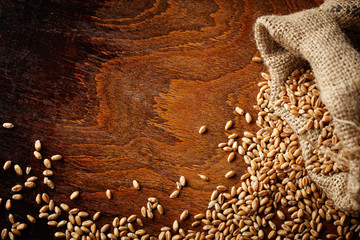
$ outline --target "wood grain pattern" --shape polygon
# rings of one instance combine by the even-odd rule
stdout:
[[[69,204],[93,213],[99,211],[103,212],[101,223],[110,222],[114,216],[128,216],[133,213],[140,214],[140,207],[145,205],[148,197],[156,196],[165,209],[165,216],[156,215],[154,220],[145,219],[146,230],[157,235],[161,226],[169,226],[187,208],[192,216],[205,210],[211,193],[217,185],[222,184],[230,187],[239,183],[239,177],[247,167],[239,156],[232,164],[226,163],[226,153],[217,147],[218,143],[227,139],[224,130],[225,121],[234,120],[235,126],[228,132],[257,131],[255,124],[248,125],[243,118],[234,113],[235,106],[241,106],[255,117],[256,113],[253,107],[258,89],[255,85],[264,66],[250,61],[256,51],[252,29],[255,19],[266,14],[286,14],[317,6],[321,0],[275,0],[253,1],[212,0],[196,1],[192,0],[100,1],[80,1],[70,0],[65,3],[60,1],[2,1],[0,23],[0,121],[11,121],[17,126],[13,130],[0,129],[0,162],[11,160],[24,166],[32,166],[34,174],[40,176],[44,166],[32,156],[34,140],[39,139],[45,144],[42,152],[46,157],[59,152],[65,159],[54,164],[56,190],[49,190],[41,184],[33,191],[26,191],[26,199],[13,210],[16,218],[23,220],[26,212],[36,215],[38,208],[34,202],[35,194],[47,190],[57,203],[68,202],[71,191],[80,190],[81,198]],[[52,239],[53,230],[46,226],[46,221],[40,221],[37,225],[26,231],[21,239]],[[0,185],[0,197],[6,199],[10,197],[9,189],[16,182],[22,182],[25,178],[1,170]],[[169,200],[169,195],[176,187],[175,183],[181,175],[186,176],[189,185],[182,190],[179,198]],[[238,173],[233,179],[224,179],[224,174],[231,169]],[[132,186],[132,179],[137,179],[143,188],[137,192]],[[199,136],[198,130],[201,125],[208,125],[208,133]],[[105,189],[112,189],[114,199],[106,200]],[[206,183],[198,177],[199,173],[207,175],[211,179]],[[180,225],[187,230],[190,226],[191,221],[186,221]],[[0,226],[8,225],[7,219],[0,217]],[[7,213],[1,205],[0,216]]]

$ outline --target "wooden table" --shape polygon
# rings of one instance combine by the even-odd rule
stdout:
[[[129,1],[13,1],[7,0],[0,3],[0,109],[1,121],[15,123],[15,129],[0,129],[0,163],[10,160],[24,167],[31,166],[33,175],[40,176],[45,168],[40,160],[33,158],[34,141],[39,138],[43,144],[42,154],[46,157],[56,154],[63,154],[63,160],[53,163],[55,189],[51,190],[39,180],[36,189],[24,191],[25,200],[14,203],[11,211],[19,221],[24,221],[26,214],[37,215],[39,207],[34,201],[37,193],[47,192],[57,204],[64,202],[92,214],[97,211],[102,211],[101,223],[111,222],[115,216],[140,215],[140,208],[146,204],[148,197],[157,197],[165,210],[164,216],[156,214],[154,220],[144,219],[145,229],[156,236],[162,226],[170,226],[185,208],[193,215],[205,211],[212,191],[220,184],[230,187],[239,183],[239,178],[247,167],[240,157],[230,164],[226,160],[227,154],[217,147],[218,143],[227,140],[223,125],[229,120],[234,120],[234,127],[228,132],[257,131],[258,127],[254,123],[250,125],[233,111],[238,105],[256,117],[256,112],[253,107],[258,89],[259,73],[265,69],[263,65],[250,60],[257,53],[253,37],[253,24],[257,17],[268,14],[287,14],[320,5],[321,0],[205,1],[167,1],[163,0]],[[27,176],[16,176],[13,170],[5,171],[1,169],[0,186],[0,196],[4,200],[0,209],[0,226],[10,226],[3,206],[5,200],[11,197],[10,188],[17,183],[23,183]],[[48,227],[45,221],[40,220],[24,233],[22,239],[53,239],[54,228]],[[188,182],[177,199],[169,199],[169,194],[176,189],[176,182],[182,174]],[[69,201],[69,195],[76,190],[81,192],[79,200]],[[225,179],[224,174],[233,169],[237,175],[231,179]],[[141,191],[135,190],[131,184],[135,178],[141,185]],[[108,200],[105,195],[105,189],[111,189],[114,199]],[[181,222],[181,227],[189,230],[192,220]],[[197,132],[203,124],[209,128],[202,136]],[[199,178],[198,173],[210,177],[207,182]]]

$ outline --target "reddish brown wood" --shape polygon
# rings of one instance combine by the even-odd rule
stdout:
[[[286,14],[317,6],[321,0],[231,1],[227,0],[189,1],[165,0],[149,1],[71,1],[65,3],[61,1],[2,1],[1,5],[2,13],[0,19],[0,113],[2,122],[9,121],[17,125],[13,130],[0,129],[0,163],[10,160],[23,166],[32,166],[34,175],[40,176],[44,168],[41,162],[32,156],[34,140],[40,139],[44,145],[43,156],[61,153],[65,159],[54,164],[56,190],[50,190],[41,184],[34,190],[25,192],[26,199],[14,207],[14,216],[20,220],[29,212],[37,216],[38,206],[34,203],[35,193],[47,191],[57,203],[66,202],[91,213],[98,211],[104,212],[100,223],[110,222],[115,216],[128,216],[133,213],[138,214],[149,196],[157,197],[165,209],[165,216],[156,215],[154,220],[144,220],[146,230],[157,235],[161,226],[171,226],[173,220],[178,219],[181,212],[187,208],[192,215],[205,211],[211,193],[217,185],[222,184],[230,187],[239,183],[239,177],[247,167],[240,157],[230,164],[226,162],[226,153],[217,147],[218,143],[227,139],[224,130],[225,121],[233,120],[235,124],[229,132],[256,131],[256,124],[248,125],[243,118],[234,113],[235,106],[241,106],[255,117],[256,113],[253,107],[258,89],[259,72],[264,70],[264,66],[250,61],[256,50],[252,28],[256,18],[266,14]],[[11,196],[9,189],[16,183],[26,179],[0,169],[0,196],[5,200]],[[41,221],[23,234],[23,239],[52,239],[53,229],[47,227],[45,221]],[[169,195],[176,187],[175,183],[182,174],[187,178],[188,184],[181,192],[180,198],[170,200]],[[9,226],[2,203],[0,207],[0,226]],[[74,189],[82,192],[78,200],[71,202],[68,197]],[[232,179],[225,179],[224,174],[232,168],[238,174]],[[143,188],[137,192],[131,185],[133,179],[137,179]],[[208,125],[208,133],[199,136],[198,130],[201,125]],[[112,189],[114,199],[108,200],[105,195],[105,189]],[[207,183],[198,177],[198,173],[207,175],[210,179]],[[192,221],[181,222],[181,227],[188,229]]]

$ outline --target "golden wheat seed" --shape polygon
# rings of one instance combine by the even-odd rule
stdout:
[[[226,178],[231,178],[235,175],[235,171],[231,170],[232,171],[227,172],[225,175]]]
[[[46,157],[43,161],[44,166],[49,169],[52,167],[51,161],[47,158]]]
[[[4,122],[6,123],[3,123],[3,127],[9,129],[13,128],[14,126],[14,124],[8,122]]]
[[[49,226],[53,226],[54,227],[58,225],[58,222],[53,220],[52,221],[48,221],[47,223]]]
[[[237,133],[233,133],[231,134],[227,137],[231,140],[232,139],[236,139],[239,135]],[[226,146],[225,144],[224,146]]]
[[[216,187],[218,191],[226,191],[227,189],[228,188],[222,185],[220,185]]]
[[[262,62],[262,59],[260,57],[254,56],[253,58],[252,56],[252,61],[258,63]]]
[[[26,170],[26,174],[29,175],[31,171],[31,167],[27,167]]]
[[[101,215],[101,212],[96,212],[93,216],[93,221],[95,221],[99,219]]]
[[[235,109],[236,113],[237,113],[242,116],[243,114],[244,116],[245,111],[241,108],[240,107],[236,107]]]
[[[14,200],[18,200],[16,201],[21,200],[23,199],[23,195],[21,194],[14,194],[13,196],[12,194],[12,199]]]
[[[223,147],[227,146],[227,143],[219,143],[218,146],[219,148],[223,148]]]
[[[65,204],[66,203],[61,203],[60,206],[60,208],[64,211],[68,212],[70,209],[69,205]]]
[[[46,193],[42,193],[41,198],[45,203],[49,203],[50,202],[50,198],[48,194]]]
[[[159,202],[157,201],[159,200],[155,197],[149,197],[148,200],[148,202],[153,203]]]
[[[49,210],[49,206],[47,205],[45,205],[41,207],[39,211],[40,213],[44,213],[48,211]]]
[[[245,119],[247,123],[251,123],[252,119],[251,115],[248,113],[245,114]]]
[[[177,197],[178,197],[178,196],[180,192],[179,190],[177,190],[173,191],[170,195],[170,198],[173,199]]]
[[[232,162],[235,158],[235,154],[236,153],[232,152],[228,155],[227,160],[228,162]]]
[[[14,224],[15,222],[15,220],[13,214],[10,214],[9,213],[8,218],[10,222],[10,223]]]
[[[66,234],[62,232],[55,232],[54,236],[56,237],[54,238],[65,238],[66,236]]]
[[[233,121],[230,120],[226,122],[225,126],[225,130],[229,130],[232,126],[233,125]]]
[[[51,158],[51,160],[56,161],[63,159],[62,158],[62,156],[58,154],[57,155],[53,155]]]
[[[141,186],[140,188],[140,185],[137,180],[133,180],[133,182],[132,182],[135,189],[140,190]]]
[[[49,210],[52,211],[53,211],[55,207],[55,203],[52,199],[50,200],[48,206],[49,204]]]
[[[201,126],[199,130],[199,134],[202,134],[206,132],[207,131],[207,127],[204,125],[205,126]]]
[[[77,198],[78,196],[79,198],[80,192],[78,191],[74,191],[70,196],[70,200],[73,200]]]
[[[16,228],[17,230],[21,231],[26,229],[27,228],[27,224],[25,223],[21,223],[17,225]]]
[[[54,174],[52,170],[48,169],[47,169],[43,171],[43,175],[47,177],[52,176],[54,175],[52,174]]]
[[[203,180],[208,181],[209,178],[205,175],[199,174],[197,175]]]
[[[173,223],[173,229],[176,233],[179,229],[179,223],[176,219]]]
[[[5,204],[5,209],[9,211],[10,210],[12,205],[11,200],[12,199],[8,199]]]
[[[36,219],[31,215],[30,216],[28,213],[27,218],[30,223],[36,223]]]
[[[8,234],[9,239],[11,240],[15,240],[15,236],[12,231],[9,231]]]
[[[17,192],[21,191],[23,187],[21,186],[23,185],[18,185],[20,184],[13,186],[11,190],[11,191],[16,192]]]
[[[141,207],[141,215],[144,217],[148,216],[147,215],[146,211],[147,211],[146,207],[142,206],[144,207]]]
[[[38,151],[34,151],[34,153],[33,153],[36,159],[42,159],[42,156],[40,152]]]
[[[80,209],[78,208],[71,208],[73,209],[69,210],[69,214],[75,215],[79,213]]]
[[[163,215],[164,214],[164,210],[162,206],[163,205],[158,204],[157,206],[157,210],[159,213],[159,214]]]
[[[271,79],[269,74],[265,73],[266,72],[261,72],[261,76],[266,80],[270,80]]]
[[[55,185],[53,181],[49,179],[47,182],[47,186],[52,189],[56,188],[55,187]]]
[[[23,172],[21,168],[17,163],[15,166],[14,164],[14,169],[18,176],[19,175],[23,175]]]
[[[105,193],[106,193],[107,198],[110,199],[112,198],[112,194],[110,190],[108,188]]]
[[[3,239],[3,240],[7,238],[8,234],[8,230],[5,228],[1,231],[1,239]]]
[[[180,216],[180,220],[182,221],[186,219],[186,217],[187,219],[189,215],[189,211],[187,210],[186,210],[182,212]]]
[[[32,182],[33,182],[37,180],[38,178],[36,176],[32,176],[26,179],[28,180],[25,181]]]
[[[182,187],[184,187],[186,184],[186,180],[184,176],[181,176],[179,181]]]
[[[137,219],[137,215],[134,214],[128,217],[127,222],[132,222],[136,220]]]
[[[35,198],[35,202],[38,204],[41,204],[41,200],[42,202],[41,198],[41,194],[37,194]]]
[[[7,160],[4,164],[3,169],[6,170],[7,170],[11,167],[12,163],[10,160],[8,162]]]
[[[40,140],[36,140],[34,146],[36,151],[40,151],[41,149],[41,144]]]
[[[285,214],[280,210],[279,210],[276,212],[278,217],[280,218],[278,219],[285,220]]]

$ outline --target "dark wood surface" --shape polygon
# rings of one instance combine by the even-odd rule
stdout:
[[[58,153],[64,156],[63,160],[53,164],[55,189],[51,190],[39,182],[37,189],[25,191],[25,200],[15,204],[12,211],[18,220],[23,220],[27,212],[37,216],[38,208],[34,200],[36,193],[47,192],[57,203],[64,202],[91,213],[98,211],[103,213],[100,223],[110,222],[116,216],[140,215],[140,208],[146,204],[148,197],[157,197],[165,210],[163,217],[156,213],[154,220],[144,219],[145,229],[156,236],[161,226],[170,226],[183,210],[188,209],[192,215],[205,211],[212,191],[220,184],[230,187],[239,183],[239,178],[247,167],[241,157],[229,164],[226,160],[227,154],[216,146],[227,139],[224,129],[225,121],[234,120],[234,128],[228,132],[256,131],[258,127],[254,123],[250,125],[234,113],[235,106],[241,106],[255,117],[256,113],[253,107],[258,89],[259,73],[265,69],[262,64],[251,62],[251,58],[256,52],[252,28],[256,18],[266,14],[286,14],[317,6],[323,1],[317,0],[279,0],[247,1],[213,0],[101,1],[16,1],[5,0],[0,2],[0,121],[15,123],[15,129],[0,129],[0,163],[10,160],[24,167],[31,166],[35,175],[40,176],[45,167],[32,156],[34,140],[40,139],[44,147],[42,152],[45,158]],[[22,183],[27,176],[17,177],[13,172],[0,169],[0,197],[4,200],[10,197],[10,188],[17,183]],[[23,239],[52,239],[54,229],[47,226],[45,221],[41,221],[23,233]],[[179,198],[169,200],[169,195],[176,187],[175,183],[183,174],[188,181]],[[2,203],[0,207],[0,226],[9,226],[5,211]],[[82,195],[75,201],[69,201],[69,194],[78,189]],[[232,179],[224,179],[224,174],[231,169],[238,174]],[[132,179],[137,179],[142,187],[140,192],[132,187]],[[203,125],[208,125],[208,132],[201,136],[197,130]],[[112,189],[114,199],[108,200],[105,195],[105,189]],[[190,229],[191,220],[180,223],[184,229]],[[210,181],[206,182],[198,177],[199,173],[207,175]]]

